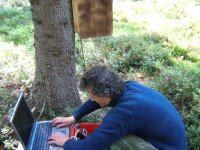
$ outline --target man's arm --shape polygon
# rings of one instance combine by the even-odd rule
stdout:
[[[107,148],[113,144],[116,141],[122,137],[128,134],[128,129],[126,124],[121,122],[125,122],[126,121],[122,121],[121,117],[117,115],[111,115],[111,117],[105,117],[105,118],[100,126],[91,134],[83,140],[80,140],[76,141],[73,139],[68,139],[64,144],[64,150],[102,150]]]
[[[72,123],[75,121],[76,121],[80,119],[91,112],[100,108],[100,105],[98,104],[94,101],[91,101],[89,98],[89,100],[85,102],[82,106],[79,107],[77,111],[75,111],[71,117],[57,117],[52,120],[51,123],[52,126],[57,126],[57,128],[58,128],[70,125]]]
[[[96,103],[96,102],[91,100],[90,98],[89,100],[88,100],[84,103],[82,103],[84,104],[80,106],[77,111],[74,112],[73,115],[76,120],[76,121],[80,119],[86,115],[100,108],[100,105]]]

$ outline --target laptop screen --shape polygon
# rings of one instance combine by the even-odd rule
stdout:
[[[23,145],[27,148],[33,125],[34,121],[34,118],[31,111],[30,110],[27,104],[23,95],[24,94],[20,94],[20,96],[18,98],[17,103],[16,105],[10,122],[17,134],[17,135],[21,141]]]

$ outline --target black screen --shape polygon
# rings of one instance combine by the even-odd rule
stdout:
[[[18,102],[18,107],[16,109],[15,113],[13,117],[13,121],[12,122],[16,129],[18,133],[21,138],[21,139],[26,147],[27,149],[28,143],[30,136],[34,121],[34,118],[26,102],[24,97],[23,96],[22,94],[20,97],[20,99],[18,99],[19,103]]]

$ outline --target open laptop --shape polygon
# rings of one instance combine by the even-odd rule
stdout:
[[[10,121],[10,123],[12,127],[19,139],[24,149],[25,150],[63,150],[63,148],[55,145],[49,145],[48,142],[48,138],[49,136],[58,132],[66,135],[69,136],[69,133],[70,127],[59,128],[53,127],[50,125],[50,121],[46,121],[36,122],[32,113],[27,104],[23,95],[23,93],[21,93],[18,97],[17,102],[14,108]]]

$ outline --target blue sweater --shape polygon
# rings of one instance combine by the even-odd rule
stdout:
[[[179,114],[173,106],[168,100],[168,99],[158,92],[138,83],[133,81],[125,81],[125,89],[123,93],[115,98],[111,100],[110,104],[108,105],[112,107],[103,119],[101,125],[91,134],[83,140],[76,141],[72,139],[70,139],[64,143],[64,150],[102,150],[108,147],[118,140],[122,137],[129,134],[133,134],[151,143],[152,145],[161,150],[187,150],[185,131],[183,123]],[[88,100],[74,113],[74,117],[78,120],[84,116],[95,110],[101,108],[95,101]]]

